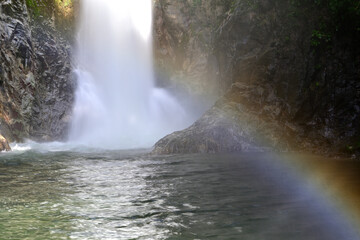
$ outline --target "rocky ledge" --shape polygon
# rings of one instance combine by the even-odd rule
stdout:
[[[262,150],[266,148],[281,150],[293,149],[295,146],[308,145],[305,139],[301,137],[301,129],[287,121],[289,117],[287,112],[282,110],[286,108],[286,103],[276,96],[270,87],[255,87],[239,83],[235,83],[229,91],[209,110],[198,120],[188,128],[182,131],[175,132],[163,138],[156,143],[153,152],[155,154],[192,153],[238,152],[243,151]]]

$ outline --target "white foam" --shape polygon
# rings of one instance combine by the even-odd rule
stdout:
[[[27,151],[32,149],[30,145],[23,144],[17,143],[13,143],[15,144],[10,144],[11,148],[12,151],[17,152],[22,152]]]
[[[76,58],[79,64],[75,72],[78,78],[78,85],[75,95],[75,103],[71,131],[69,140],[74,144],[111,149],[124,149],[150,147],[160,138],[172,132],[186,127],[189,123],[187,115],[176,99],[163,89],[156,88],[154,84],[152,56],[151,24],[152,18],[152,0],[133,0],[129,1],[109,0],[87,0],[81,2],[81,12],[77,52]]]

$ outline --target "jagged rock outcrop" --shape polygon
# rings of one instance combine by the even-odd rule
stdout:
[[[11,151],[11,148],[6,138],[4,138],[1,134],[0,137],[0,151]]]
[[[306,143],[302,141],[301,134],[301,130],[292,124],[287,111],[281,111],[288,106],[283,100],[275,96],[274,91],[268,86],[259,87],[238,83],[234,83],[230,90],[221,98],[203,116],[187,129],[173,133],[165,137],[156,143],[153,153],[158,154],[185,153],[205,153],[228,152],[253,151],[259,151],[266,150],[270,148],[282,151],[297,148],[295,147]]]
[[[37,141],[60,140],[65,137],[69,121],[73,99],[74,82],[71,76],[71,61],[70,57],[71,49],[68,40],[61,37],[54,27],[50,19],[33,19],[24,1],[18,0],[0,2],[0,104],[0,131],[11,141],[20,141],[27,137]]]
[[[212,28],[211,33],[212,39],[209,43],[207,55],[212,57],[217,74],[215,86],[223,93],[232,86],[248,86],[230,90],[231,94],[239,97],[239,101],[233,101],[233,97],[229,98],[228,93],[210,110],[193,125],[189,128],[165,137],[155,145],[155,152],[162,153],[226,151],[242,147],[243,143],[255,142],[259,145],[266,145],[277,149],[330,150],[350,152],[360,148],[360,66],[359,27],[359,15],[354,15],[356,19],[347,23],[334,22],[334,9],[326,9],[328,1],[311,1],[297,2],[284,0],[278,1],[232,1],[220,23]],[[230,119],[234,118],[236,127],[217,121],[226,112]],[[217,135],[219,126],[225,126],[223,133],[233,139],[233,143],[223,142],[224,134]],[[185,13],[172,11],[172,19],[182,19]],[[212,78],[199,78],[203,85],[211,84]],[[195,1],[200,3],[197,14],[202,15],[201,10],[205,8],[204,1]],[[258,90],[273,100],[266,100],[258,94]],[[236,141],[241,137],[249,134],[248,141]],[[189,34],[188,44],[195,41],[196,37]],[[239,133],[229,134],[234,128]],[[162,43],[174,50],[171,44]],[[266,119],[266,125],[263,124],[261,119]],[[207,142],[211,142],[210,146],[205,148]],[[342,22],[347,17],[340,16]],[[171,29],[179,29],[171,24]],[[196,26],[196,19],[192,22]],[[225,147],[235,145],[229,149]],[[184,49],[191,48],[185,45]],[[184,62],[191,61],[185,58]],[[166,23],[161,25],[167,27]]]

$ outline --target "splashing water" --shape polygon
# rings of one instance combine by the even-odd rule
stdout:
[[[78,78],[73,118],[70,134],[70,141],[86,145],[114,149],[119,148],[123,149],[127,148],[150,147],[160,138],[174,130],[178,130],[186,126],[186,113],[176,100],[166,90],[157,88],[154,84],[152,64],[152,43],[151,39],[152,17],[152,5],[151,0],[135,0],[129,1],[107,0],[86,0],[81,2],[81,14],[78,38],[77,60],[79,65],[75,72]]]

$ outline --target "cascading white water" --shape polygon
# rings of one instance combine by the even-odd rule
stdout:
[[[75,96],[75,102],[72,125],[70,133],[70,141],[92,147],[100,147],[116,149],[150,147],[161,137],[173,131],[184,127],[186,114],[182,108],[172,96],[163,89],[155,88],[154,84],[152,64],[152,42],[151,38],[152,22],[152,0],[133,0],[129,1],[115,0],[82,0],[81,5],[81,15],[78,36],[77,58],[78,67],[75,71],[78,78],[78,84]]]

